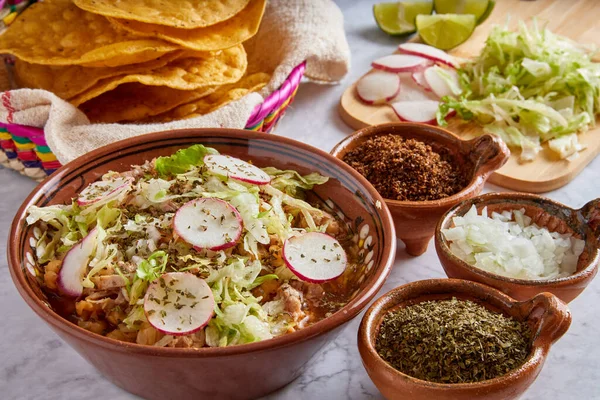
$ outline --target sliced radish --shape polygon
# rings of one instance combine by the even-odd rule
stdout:
[[[436,48],[425,44],[417,43],[403,43],[398,46],[398,48],[402,53],[414,55],[429,59],[433,61],[439,62],[445,64],[454,68],[458,68],[458,63],[455,58],[451,56],[442,50]]]
[[[83,292],[83,287],[82,282],[91,257],[96,247],[96,241],[98,232],[94,227],[82,240],[77,243],[68,251],[63,260],[62,265],[57,278],[57,284],[61,291],[67,296],[76,297],[80,296]]]
[[[347,257],[345,251],[336,239],[326,234],[317,232],[311,232],[292,237],[285,241],[283,249],[283,256],[287,266],[299,279],[313,283],[318,283],[328,281],[336,278],[344,272],[347,264]]]
[[[93,204],[110,197],[116,197],[125,190],[129,190],[133,181],[132,177],[118,177],[113,179],[94,182],[87,186],[79,195],[77,201],[78,205],[83,206],[87,206]]]
[[[432,62],[425,58],[418,56],[402,54],[395,54],[391,55],[385,56],[376,60],[372,63],[373,68],[390,72],[412,72],[424,69],[427,66],[432,64]]]
[[[207,325],[214,313],[215,301],[212,291],[207,283],[202,279],[188,272],[175,272],[164,274],[148,286],[144,300],[144,309],[148,322],[158,330],[164,333],[177,336],[192,334]]]
[[[438,101],[439,97],[432,92],[426,90],[415,82],[412,78],[411,73],[401,73],[399,75],[402,89],[396,97],[389,102],[394,103],[400,101],[412,101],[433,100]]]
[[[435,94],[439,96],[439,97],[459,95],[462,91],[460,88],[457,71],[437,66],[433,66],[424,70],[424,76],[427,83]]]
[[[400,80],[397,74],[384,71],[376,70],[362,77],[357,84],[357,93],[360,99],[367,104],[379,104],[384,103],[394,98],[400,92]]]
[[[430,92],[432,91],[425,78],[424,73],[423,71],[419,70],[420,71],[416,71],[411,74],[411,77],[416,84],[420,86],[423,90]]]
[[[214,198],[203,198],[190,201],[186,203],[178,209],[173,220],[173,227],[177,234],[184,240],[192,245],[197,249],[209,249],[214,251],[228,248],[234,246],[239,239],[242,233],[243,224],[241,216],[233,206],[222,200]]]
[[[258,185],[262,185],[270,183],[271,177],[259,168],[247,162],[237,158],[225,155],[208,155],[204,157],[204,163],[210,172],[216,174],[226,176],[230,178],[249,183]]]
[[[404,121],[422,123],[433,125],[437,125],[436,114],[439,106],[439,102],[430,100],[425,100],[423,101],[402,101],[393,103],[392,107],[399,118]]]

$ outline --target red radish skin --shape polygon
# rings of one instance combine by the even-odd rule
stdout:
[[[373,61],[372,66],[374,68],[380,70],[397,73],[404,72],[412,72],[421,70],[432,64],[431,60],[418,56],[402,54],[394,54],[392,55],[388,55]]]
[[[87,186],[79,195],[77,202],[79,206],[88,206],[98,202],[108,197],[129,189],[130,189],[133,182],[133,178],[129,177],[124,178],[120,177],[110,181],[97,181]]]
[[[283,258],[288,268],[301,280],[312,283],[320,283],[329,281],[337,278],[343,273],[347,265],[347,256],[345,251],[336,239],[326,234],[318,232],[309,232],[298,236],[294,236],[286,240],[283,247]]]
[[[178,236],[198,250],[207,249],[214,251],[223,250],[235,246],[240,239],[243,229],[243,221],[237,209],[230,204],[222,200],[214,198],[203,198],[190,201],[181,206],[173,219],[173,228]]]
[[[421,69],[420,71],[412,72],[411,77],[415,83],[425,90],[425,91],[430,92],[432,91],[430,86],[428,85],[426,80],[424,76],[424,73]]]
[[[94,228],[83,239],[78,242],[68,251],[63,260],[57,279],[57,284],[61,292],[70,297],[78,297],[82,295],[83,291],[82,280],[89,264],[90,259],[96,247],[96,240],[98,231]]]
[[[392,104],[395,113],[402,121],[422,123],[432,125],[437,125],[436,115],[440,102],[428,100],[423,101],[411,101],[397,102]]]
[[[389,72],[376,70],[362,77],[358,82],[356,88],[358,97],[365,103],[371,105],[386,103],[396,97],[401,90],[400,79],[397,74]]]
[[[269,184],[271,180],[270,176],[259,168],[247,162],[237,158],[226,155],[208,155],[204,157],[204,163],[209,171],[215,174],[224,176],[244,182],[259,185]]]
[[[164,274],[149,286],[144,297],[144,312],[149,323],[156,329],[165,334],[176,336],[188,335],[198,331],[207,325],[214,314],[215,302],[213,294],[206,281],[188,272],[174,272]]]
[[[400,92],[390,103],[394,104],[393,103],[401,101],[415,101],[432,100],[437,101],[440,99],[434,93],[430,91],[426,91],[423,87],[419,86],[412,78],[412,74],[408,73],[399,74],[402,89]]]
[[[442,78],[440,74],[447,74],[454,83],[454,84],[457,89],[460,88],[458,79],[458,75],[455,70],[445,69],[438,66],[433,66],[428,68],[423,72],[425,80],[434,93],[440,97],[449,96],[454,96],[458,94],[454,92],[451,86]]]
[[[414,55],[429,59],[433,61],[442,63],[447,65],[453,68],[458,68],[459,65],[456,59],[445,52],[444,51],[431,46],[419,43],[403,43],[398,46],[399,51],[406,54]]]

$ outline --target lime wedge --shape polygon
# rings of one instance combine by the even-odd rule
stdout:
[[[493,10],[496,3],[495,0],[489,0],[487,9],[486,10],[483,14],[477,21],[477,25],[479,25],[483,23],[489,17]]]
[[[459,15],[457,14],[436,14],[434,15],[418,15],[416,19],[417,30],[422,40],[427,44],[442,50],[449,50],[459,45],[467,40],[476,28],[476,19],[474,15],[470,14]]]
[[[437,14],[474,14],[479,24],[490,14],[496,1],[490,0],[434,0],[434,7]],[[490,9],[490,3],[492,3]]]
[[[400,2],[388,3],[381,3],[374,5],[373,10],[374,16],[379,27],[385,32],[391,35],[402,35],[416,32],[415,19],[418,14],[431,14],[433,10],[433,0],[405,0]]]

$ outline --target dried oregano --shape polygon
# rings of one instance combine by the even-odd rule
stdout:
[[[386,315],[379,329],[376,344],[376,349],[380,356],[396,369],[415,378],[440,383],[458,383],[475,382],[494,378],[505,374],[523,364],[530,351],[531,333],[528,324],[489,310],[475,302],[453,298],[452,300],[428,301],[396,309]]]

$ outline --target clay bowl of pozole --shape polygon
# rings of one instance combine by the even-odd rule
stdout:
[[[246,131],[222,129],[196,129],[154,133],[109,145],[68,163],[39,185],[24,202],[13,221],[8,248],[9,269],[16,287],[26,302],[57,334],[115,384],[132,393],[150,399],[232,398],[236,399],[258,398],[287,384],[300,375],[309,359],[367,305],[384,283],[395,256],[395,229],[383,199],[363,177],[330,154],[287,138]]]
[[[507,147],[497,136],[486,134],[471,140],[463,140],[446,129],[425,124],[401,122],[370,126],[357,131],[340,142],[332,149],[331,154],[340,159],[349,162],[348,157],[352,158],[351,165],[357,164],[378,190],[381,186],[389,194],[384,196],[393,218],[397,237],[405,244],[407,253],[413,256],[419,256],[426,251],[440,217],[453,206],[480,193],[489,176],[507,161],[510,153]],[[399,140],[412,141],[412,145],[400,149]],[[431,167],[435,158],[440,165],[437,170]],[[376,146],[377,141],[386,141]],[[364,156],[367,161],[358,160]],[[405,195],[400,199],[391,195],[399,196]],[[399,189],[390,191],[389,187]]]

